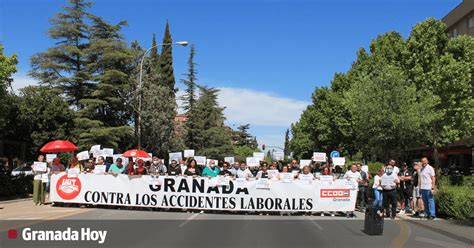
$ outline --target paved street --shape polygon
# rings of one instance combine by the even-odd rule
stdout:
[[[7,240],[6,230],[10,229],[21,229],[27,227],[37,230],[64,230],[68,227],[75,229],[89,227],[94,230],[107,230],[108,234],[105,243],[100,247],[132,247],[148,247],[152,246],[167,247],[325,247],[463,247],[471,247],[465,243],[402,220],[385,220],[384,236],[369,236],[362,232],[363,226],[362,213],[358,213],[358,218],[350,219],[340,216],[333,217],[305,216],[239,214],[195,213],[165,211],[127,210],[66,207],[36,206],[30,201],[21,201],[12,203],[0,204],[1,221],[0,232],[0,247],[57,247],[70,246],[65,242],[28,242],[17,240]],[[100,246],[96,242],[74,242],[72,247],[91,247]]]

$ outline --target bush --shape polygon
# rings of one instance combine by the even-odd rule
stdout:
[[[458,220],[466,220],[474,218],[474,189],[464,186],[460,187],[454,186],[449,186],[444,184],[435,195],[437,207],[437,211],[442,214],[446,214],[448,216]]]

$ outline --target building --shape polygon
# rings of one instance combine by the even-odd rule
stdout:
[[[188,119],[188,115],[186,114],[177,114],[175,117],[175,123],[178,125],[182,124],[180,125],[182,125],[186,123]]]
[[[465,0],[445,16],[442,20],[446,25],[447,27],[446,31],[451,37],[455,37],[459,35],[468,34],[466,35],[474,36],[474,0]]]

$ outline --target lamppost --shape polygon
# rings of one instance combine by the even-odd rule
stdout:
[[[179,41],[174,43],[170,43],[158,44],[147,49],[143,55],[141,59],[140,65],[139,78],[137,90],[139,93],[138,99],[137,124],[138,148],[141,149],[141,113],[142,99],[141,94],[142,94],[141,90],[142,86],[143,66],[146,56],[151,50],[152,49],[159,46],[165,46],[177,44],[178,45],[185,46],[189,45],[187,41]]]

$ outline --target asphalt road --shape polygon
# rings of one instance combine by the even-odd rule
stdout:
[[[194,213],[166,211],[127,210],[85,208],[51,207],[52,206],[32,207],[25,203],[17,203],[11,207],[0,204],[0,228],[0,247],[187,247],[201,248],[216,247],[356,247],[427,247],[431,248],[442,247],[471,247],[467,244],[402,220],[386,220],[384,224],[384,234],[380,236],[369,236],[363,232],[363,213],[358,213],[357,219],[350,219],[340,216],[333,217],[282,215],[273,215],[202,213],[198,212]],[[7,229],[14,229],[18,231],[18,236],[27,226],[33,230],[65,230],[69,227],[73,230],[86,229],[108,231],[103,245],[97,241],[52,242],[42,241],[24,241],[19,238],[15,239],[7,239]],[[22,211],[17,211],[24,205],[28,206]]]

